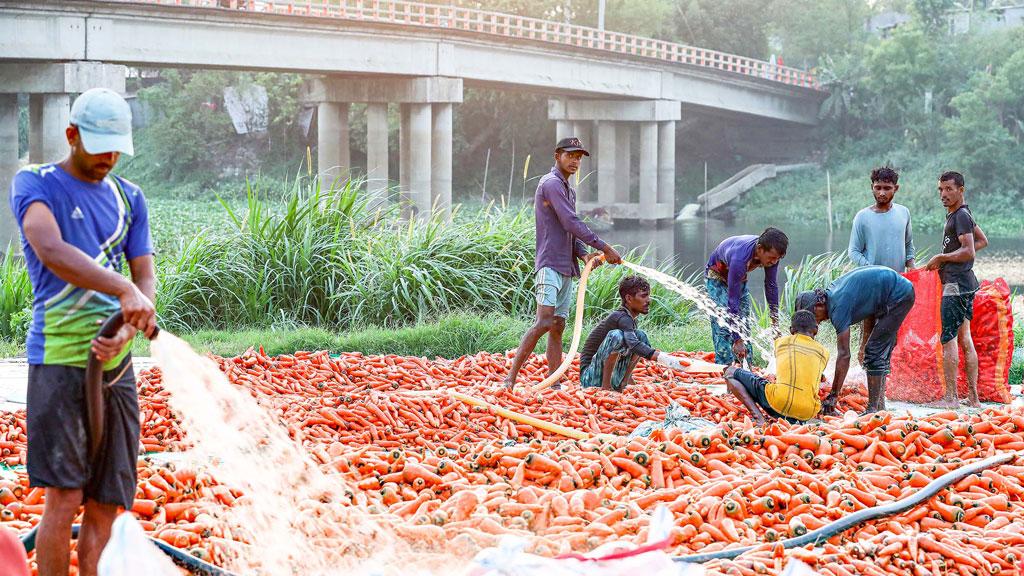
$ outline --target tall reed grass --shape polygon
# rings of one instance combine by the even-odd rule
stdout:
[[[489,207],[470,213],[401,222],[393,210],[379,210],[361,198],[358,181],[324,191],[315,183],[294,189],[281,209],[250,187],[244,213],[224,204],[234,227],[219,233],[206,232],[193,235],[174,259],[161,263],[160,319],[169,329],[228,328],[235,326],[318,326],[337,330],[360,326],[400,326],[453,313],[472,312],[521,315],[533,312],[533,222],[528,210]],[[588,319],[618,307],[617,284],[626,271],[606,267],[593,274],[588,295]],[[681,320],[689,312],[689,304],[659,287],[649,323],[667,323]]]
[[[16,255],[13,246],[9,245],[0,257],[0,337],[12,339],[23,339],[27,325],[32,298],[32,293],[28,273],[22,258]]]

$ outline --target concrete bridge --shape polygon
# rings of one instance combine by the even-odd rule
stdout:
[[[389,182],[387,112],[391,103],[400,106],[400,191],[414,212],[445,209],[451,204],[452,115],[466,85],[526,91],[550,96],[548,117],[556,123],[556,136],[579,135],[594,152],[598,182],[584,182],[580,207],[605,206],[613,217],[653,220],[673,218],[677,127],[683,115],[702,111],[771,120],[794,125],[813,125],[823,94],[811,74],[765,62],[679,44],[591,28],[491,12],[400,0],[322,0],[279,2],[240,0],[0,0],[0,186],[4,191],[17,162],[17,93],[30,94],[30,162],[53,161],[67,152],[63,135],[73,94],[97,85],[124,91],[126,66],[285,71],[310,75],[303,98],[318,109],[318,169],[327,176],[350,169],[349,104],[367,102],[369,192],[381,194]],[[630,152],[635,138],[640,150],[638,190],[631,190]]]

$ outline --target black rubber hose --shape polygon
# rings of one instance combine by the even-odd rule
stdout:
[[[95,462],[102,444],[105,428],[103,364],[90,350],[86,369],[85,384],[85,403],[86,413],[89,462]],[[124,324],[123,313],[119,310],[105,320],[96,336],[109,338],[115,336]],[[151,339],[156,337],[159,332],[158,328],[153,331]]]
[[[870,520],[902,513],[935,496],[940,490],[969,476],[991,467],[1009,462],[1018,455],[1014,451],[990,457],[972,464],[966,465],[942,475],[914,494],[903,499],[859,511],[800,536],[779,541],[786,549],[823,543],[833,536]],[[673,561],[689,563],[701,563],[716,559],[731,559],[750,551],[761,545],[727,549],[708,553],[674,557]]]
[[[151,537],[146,537],[155,545],[168,555],[175,564],[187,570],[195,576],[237,576],[232,573],[193,556],[184,550],[173,546],[165,542]],[[36,537],[38,529],[38,525],[21,538],[22,543],[27,553],[35,549]],[[73,524],[72,529],[72,539],[77,539],[80,529],[80,524]]]

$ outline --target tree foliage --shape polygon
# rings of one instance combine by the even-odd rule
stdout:
[[[138,91],[140,100],[155,111],[155,119],[139,133],[136,157],[127,164],[128,173],[155,176],[171,181],[198,180],[205,184],[259,170],[263,167],[291,163],[303,154],[305,139],[298,125],[300,76],[292,74],[250,73],[211,71],[167,70],[161,73],[161,82]],[[266,89],[268,96],[268,131],[262,134],[237,134],[224,107],[224,89],[231,86],[242,87],[257,83]]]
[[[607,0],[606,28],[757,58],[780,56],[787,65],[813,70],[828,91],[820,109],[822,140],[828,153],[853,148],[863,155],[884,158],[928,158],[971,175],[973,181],[1006,197],[1024,197],[1024,40],[1024,29],[952,35],[947,20],[952,0]],[[300,76],[201,71],[167,71],[158,85],[140,90],[140,97],[158,112],[156,119],[138,138],[139,157],[131,165],[162,179],[219,179],[248,174],[275,164],[295,170],[310,144],[298,123]],[[521,191],[523,160],[531,155],[531,179],[548,169],[554,129],[546,114],[547,95],[507,92],[469,87],[455,111],[454,185],[463,198],[479,197],[487,170],[486,199],[507,193],[511,173],[514,193]],[[592,26],[597,24],[597,0],[432,0],[438,2]],[[270,100],[270,128],[264,136],[237,136],[223,110],[223,88],[257,82],[267,89]],[[911,14],[912,21],[880,35],[868,33],[868,18],[887,10]],[[365,150],[365,126],[359,106],[354,106],[351,126],[354,163]],[[397,151],[397,107],[392,107],[392,149]],[[397,179],[396,160],[391,175]]]

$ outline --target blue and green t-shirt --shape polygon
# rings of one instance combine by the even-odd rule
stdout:
[[[10,205],[20,229],[28,207],[37,201],[45,204],[54,215],[64,241],[78,248],[101,266],[120,272],[125,260],[153,253],[145,199],[139,188],[125,179],[110,175],[99,183],[86,182],[73,177],[56,164],[27,166],[16,174],[10,190]],[[103,320],[121,308],[116,297],[67,284],[45,267],[22,234],[22,245],[34,296],[32,319],[27,338],[27,355],[29,364],[55,364],[86,367],[91,342]],[[106,364],[108,369],[117,365],[127,353],[128,349]]]

